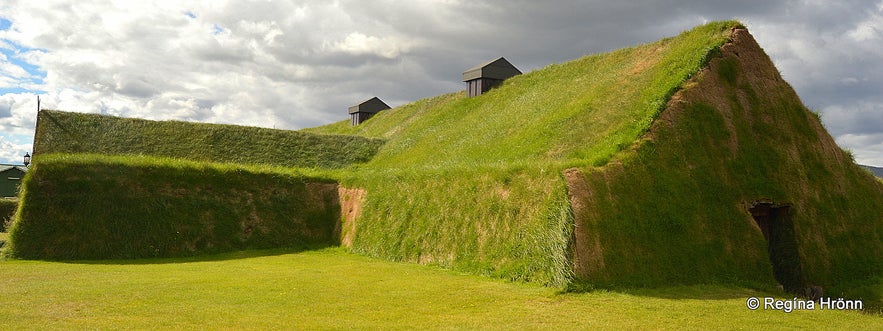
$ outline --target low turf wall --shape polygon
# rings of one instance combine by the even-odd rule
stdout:
[[[38,115],[34,151],[36,155],[59,153],[122,155],[143,155],[222,163],[261,164],[277,166],[307,168],[340,168],[351,164],[366,162],[371,159],[383,143],[383,139],[374,139],[354,136],[328,135],[243,126],[170,121],[158,121],[47,110],[41,110]]]
[[[255,248],[311,248],[338,244],[335,230],[340,214],[336,183],[329,179],[306,175],[289,170],[273,170],[202,164],[169,159],[75,155],[51,155],[41,157],[32,167],[23,183],[21,210],[10,230],[10,246],[5,253],[17,258],[60,260],[91,259],[119,259],[186,256]]]
[[[351,248],[354,252],[392,260],[438,265],[458,270],[518,281],[527,281],[559,287],[568,284],[572,276],[569,249],[573,224],[564,182],[560,174],[537,167],[520,169],[455,169],[416,171],[401,170],[379,171],[342,181],[344,186],[361,188],[341,194],[345,212],[341,235],[344,246]]]

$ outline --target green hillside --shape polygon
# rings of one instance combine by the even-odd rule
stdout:
[[[351,164],[365,162],[371,158],[383,141],[352,136],[318,135],[299,132],[240,126],[172,121],[156,121],[47,110],[41,110],[38,116],[34,150],[35,154],[72,153],[115,155],[145,155],[224,163],[262,164],[292,167],[340,168]]]
[[[191,183],[200,192],[219,192],[213,204],[182,201],[182,216],[167,222],[198,224],[198,212],[216,212],[224,203],[238,212],[238,222],[268,207],[241,200],[238,185],[247,185],[252,196],[266,195],[261,185],[285,191],[286,181],[334,183],[341,185],[332,205],[340,207],[334,234],[341,245],[355,252],[392,260],[439,265],[458,270],[573,289],[603,287],[717,283],[736,283],[771,289],[778,283],[796,294],[812,286],[821,286],[831,295],[857,296],[880,303],[883,254],[883,186],[834,143],[815,114],[806,109],[747,30],[739,22],[714,22],[656,42],[578,59],[513,77],[484,95],[467,99],[464,92],[442,95],[381,112],[357,127],[344,121],[299,132],[292,144],[274,143],[289,134],[229,126],[194,126],[174,138],[160,137],[178,129],[179,122],[156,122],[42,112],[36,139],[37,153],[11,234],[12,247],[43,247],[48,237],[63,238],[65,231],[25,238],[25,229],[36,229],[62,211],[70,216],[67,225],[106,218],[109,227],[129,219],[150,220],[126,213],[147,213],[171,197],[152,189],[141,195],[104,188],[116,182],[131,187]],[[289,178],[276,185],[271,181],[241,182],[256,173],[240,166],[227,166],[237,180],[205,187],[196,184],[220,181],[224,176],[184,170],[185,175],[165,176],[170,159],[140,158],[138,162],[123,158],[112,167],[100,163],[96,171],[79,174],[67,159],[84,158],[83,168],[99,162],[100,156],[66,155],[44,157],[51,152],[154,155],[217,162],[251,163],[255,158],[276,165],[315,168],[292,179],[279,167],[262,176]],[[144,205],[110,212],[83,202],[90,199]],[[62,186],[68,186],[68,205],[49,203]],[[299,184],[303,191],[287,193],[274,207],[317,188]],[[361,151],[345,159],[324,160],[323,151],[339,158],[352,148]],[[152,168],[166,169],[150,176],[133,176]],[[244,135],[262,143],[237,145]]]

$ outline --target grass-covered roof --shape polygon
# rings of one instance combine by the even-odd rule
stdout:
[[[351,127],[347,121],[305,131],[357,135],[388,140],[372,163],[382,167],[448,167],[531,162],[585,164],[603,164],[614,154],[630,145],[641,136],[664,107],[669,98],[691,77],[695,74],[728,38],[731,29],[741,25],[737,22],[728,21],[704,25],[671,38],[603,54],[591,55],[562,64],[555,64],[505,80],[503,85],[478,97],[468,98],[461,92],[426,99],[381,113],[359,126]]]

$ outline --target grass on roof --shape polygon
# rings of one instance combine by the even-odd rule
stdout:
[[[689,77],[695,74],[727,39],[731,28],[741,25],[733,21],[708,24],[674,37],[643,45],[586,57],[562,64],[556,64],[506,80],[503,85],[477,97],[466,98],[464,91],[422,100],[397,108],[381,112],[359,126],[351,127],[346,121],[306,130],[312,132],[361,135],[367,137],[389,139],[368,166],[388,168],[413,167],[433,168],[474,167],[479,165],[540,163],[603,165],[616,153],[628,147],[643,134],[671,97]]]

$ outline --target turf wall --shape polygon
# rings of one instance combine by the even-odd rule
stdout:
[[[295,248],[323,247],[337,244],[336,227],[340,210],[337,198],[337,184],[329,179],[301,174],[294,171],[275,171],[203,164],[170,159],[133,158],[92,155],[55,155],[41,158],[35,162],[24,181],[21,208],[10,230],[11,247],[6,252],[17,258],[60,260],[101,259],[119,259],[186,256],[246,249],[290,247]]]

